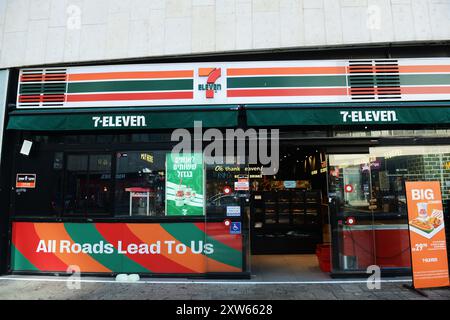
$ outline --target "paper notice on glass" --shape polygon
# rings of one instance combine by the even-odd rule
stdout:
[[[22,147],[20,151],[21,154],[26,155],[28,156],[30,152],[32,145],[32,141],[26,140],[25,139],[22,145]]]

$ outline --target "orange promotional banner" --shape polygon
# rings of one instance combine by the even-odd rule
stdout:
[[[414,287],[418,289],[435,287],[448,286],[449,282],[448,260],[447,253],[443,211],[440,185],[439,181],[419,181],[415,182],[406,182],[407,201],[411,254],[412,261],[413,281]]]

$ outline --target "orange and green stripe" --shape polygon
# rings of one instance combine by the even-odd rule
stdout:
[[[127,254],[128,259],[141,266],[145,266],[145,268],[155,273],[195,273],[194,271],[184,264],[180,264],[163,255],[145,255]],[[148,241],[139,237],[139,235],[131,230],[130,225],[132,224],[122,224],[118,225],[113,223],[97,223],[96,228],[108,241],[110,243],[116,244],[122,240],[124,248],[125,247],[132,243],[153,243],[164,238],[164,236],[157,235],[152,241]],[[159,224],[136,224],[144,226],[145,232],[156,236],[156,229]],[[117,232],[117,227],[120,227],[120,232]]]
[[[170,234],[175,238],[186,245],[190,245],[190,241],[193,239],[202,239],[203,236],[206,243],[212,244],[214,248],[214,252],[208,256],[212,259],[227,265],[232,266],[236,268],[242,268],[242,252],[235,249],[226,245],[219,241],[209,236],[193,224],[190,224],[182,228],[177,224],[165,223],[160,225]]]
[[[227,76],[244,76],[267,75],[293,75],[316,74],[346,74],[346,66],[318,66],[316,67],[272,67],[250,68],[227,68]]]
[[[231,68],[227,69],[227,97],[271,97],[294,96],[345,96],[348,94],[347,89],[347,78],[345,66],[319,66],[315,67],[295,67]]]
[[[21,252],[13,243],[11,246],[11,265],[14,266],[20,266],[22,271],[40,271],[27,257],[23,254]]]
[[[107,268],[111,270],[121,270],[124,272],[133,272],[142,273],[151,272],[151,270],[140,265],[127,256],[118,255],[117,248],[115,248],[112,254],[89,253],[90,256]],[[68,223],[63,225],[75,243],[100,243],[98,242],[110,243],[107,239],[103,237],[101,233],[97,229],[95,224],[90,223],[84,224]]]
[[[227,70],[227,97],[271,97],[294,96],[348,96],[348,74],[345,67],[283,67],[281,68],[231,68]],[[404,66],[399,68],[406,74],[399,74],[399,86],[402,94],[450,94],[450,72],[450,66]],[[381,79],[382,75],[369,73],[357,75],[365,77],[365,83],[352,85],[352,89],[359,88],[363,89],[367,87],[366,82],[371,82],[375,89],[383,93],[388,89],[397,88]],[[427,74],[426,72],[441,72]]]
[[[227,89],[246,88],[265,88],[263,87],[272,88],[287,87],[291,88],[308,87],[346,87],[346,75],[340,76],[288,76],[266,77],[238,77],[240,78],[232,77],[227,79]]]
[[[73,74],[69,76],[70,81],[67,90],[67,102],[111,101],[144,100],[161,100],[184,99],[193,99],[193,70],[188,71],[170,71],[148,72],[131,72],[109,73]],[[170,80],[163,77],[171,77]]]
[[[28,271],[65,272],[69,266],[74,265],[78,266],[82,272],[109,273],[167,273],[188,274],[211,272],[242,272],[242,237],[235,235],[230,235],[228,229],[223,227],[223,223],[208,223],[204,226],[192,223],[167,223],[163,224],[153,223],[49,223],[15,222],[13,226],[13,232],[11,252],[12,270],[17,271]],[[161,245],[161,252],[135,254],[118,252],[118,242],[122,241],[122,250],[130,244],[141,245],[169,241],[175,245],[184,244],[189,248],[193,240],[199,243],[211,243],[214,247],[214,253],[210,254],[192,252],[188,249],[185,254],[169,253],[166,246]],[[114,249],[110,254],[88,251],[76,253],[59,250],[59,241],[67,241],[71,245],[76,243],[82,246],[88,244],[92,247],[95,244],[111,245]],[[57,243],[56,252],[36,252],[41,240],[47,244],[55,239]],[[206,230],[214,230],[210,236]]]
[[[67,91],[69,94],[74,93],[110,92],[138,92],[161,91],[178,91],[193,90],[193,79],[173,79],[169,80],[150,80],[106,81],[80,82],[69,82]]]

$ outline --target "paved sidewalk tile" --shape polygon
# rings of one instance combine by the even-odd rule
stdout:
[[[282,284],[240,283],[223,281],[219,283],[212,281],[199,283],[194,281],[190,281],[186,283],[172,283],[168,281],[164,283],[152,283],[151,281],[135,283],[99,282],[82,282],[78,290],[69,289],[66,282],[42,281],[31,281],[24,277],[19,280],[10,280],[0,277],[0,299],[82,299],[105,300],[134,300],[138,299],[159,300],[175,299],[192,300],[207,300],[211,299],[230,300],[247,300],[251,299],[270,300],[303,300],[308,299],[331,300],[365,300],[369,299],[390,300],[426,300],[430,299],[441,300],[450,300],[450,288],[444,288],[423,290],[429,295],[424,297],[411,290],[404,288],[402,282],[390,283],[381,283],[381,289],[370,290],[365,283],[286,284]]]

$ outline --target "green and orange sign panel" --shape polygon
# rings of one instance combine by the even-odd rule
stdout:
[[[200,153],[168,153],[166,157],[166,215],[171,216],[195,216],[204,215],[204,206],[205,202],[204,195],[204,174],[203,155]]]
[[[416,181],[414,182],[406,182],[406,186],[408,213],[412,266],[414,287],[418,289],[425,288],[448,286],[449,282],[448,260],[447,255],[446,241],[440,184],[439,181]]]
[[[174,274],[196,274],[212,272],[242,272],[242,239],[240,234],[230,234],[229,228],[222,223],[59,223],[14,222],[13,226],[11,264],[14,271],[66,272],[69,266],[78,266],[83,273],[139,273]]]
[[[241,104],[280,104],[373,102],[380,99],[385,102],[412,101],[450,101],[450,58],[415,59],[351,60],[317,60],[263,61],[145,64],[129,64],[47,68],[25,68],[20,70],[17,100],[17,108],[31,108],[54,107],[60,109],[122,106],[120,107],[153,106],[185,106]],[[47,90],[47,84],[52,84],[51,92]]]

